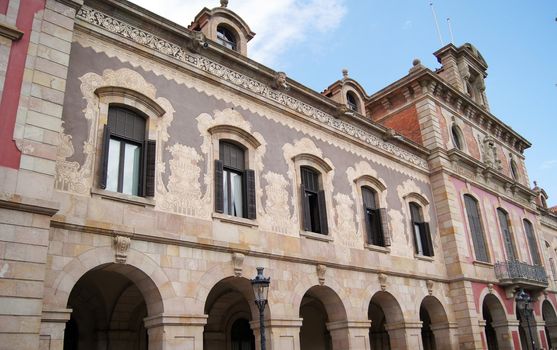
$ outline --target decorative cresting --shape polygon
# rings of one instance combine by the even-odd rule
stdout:
[[[364,161],[360,161],[353,166],[355,167],[349,167],[346,171],[347,180],[352,184],[352,199],[355,203],[359,203],[361,195],[358,187],[363,185],[370,184],[377,190],[377,194],[379,198],[379,204],[381,207],[386,206],[387,187],[385,181],[379,177],[376,170],[372,168],[368,162]],[[363,207],[359,205],[356,208],[356,229],[350,236],[351,240],[360,247],[364,241],[365,227]],[[393,240],[395,235],[399,232],[393,232]]]
[[[99,95],[108,93],[112,91],[119,96],[126,96],[126,90],[130,95],[130,100],[139,100],[159,113],[163,111],[164,115],[149,119],[149,138],[157,140],[156,167],[156,180],[157,188],[163,186],[161,173],[163,168],[162,157],[162,149],[169,136],[167,130],[173,119],[174,108],[166,98],[156,97],[156,88],[145,80],[140,74],[127,68],[115,70],[106,69],[101,76],[95,73],[88,73],[80,77],[81,84],[80,89],[87,104],[83,112],[88,124],[88,131],[87,138],[83,145],[83,152],[85,156],[85,160],[83,164],[73,161],[65,160],[74,154],[74,147],[72,143],[72,136],[66,135],[62,126],[59,136],[59,143],[56,166],[55,188],[59,190],[88,195],[93,183],[93,170],[96,152],[99,126],[100,100]]]
[[[305,159],[314,161],[326,171],[328,171],[327,174],[322,174],[323,187],[329,193],[334,193],[334,188],[332,179],[334,178],[334,167],[329,158],[324,158],[323,153],[310,138],[303,138],[295,141],[293,144],[288,143],[283,146],[283,155],[288,167],[287,175],[291,186],[291,190],[293,194],[298,193],[300,184],[296,180],[296,166],[295,159],[303,160]],[[300,210],[296,195],[291,195],[291,206],[295,208],[294,213],[291,218],[289,233],[296,235],[300,230],[298,213],[300,213]],[[330,198],[326,194],[326,206],[329,213],[334,217],[334,208],[330,202]],[[336,224],[335,227],[329,227],[330,231],[336,235]]]
[[[193,66],[239,87],[250,91],[284,106],[292,110],[303,114],[312,119],[359,140],[371,146],[378,148],[414,165],[427,170],[428,165],[426,160],[394,145],[384,141],[380,138],[356,126],[338,119],[316,108],[277,90],[272,87],[199,55],[188,53],[185,48],[170,42],[112,17],[106,14],[84,5],[77,14],[77,18],[151,49],[177,60]]]
[[[115,238],[114,236],[115,256],[115,262],[125,264],[126,262],[129,249],[131,242],[131,241],[130,237],[124,236],[116,236]]]
[[[245,255],[241,253],[235,252],[232,255],[232,262],[234,270],[234,275],[237,277],[241,277],[243,273],[243,266]]]
[[[262,191],[260,185],[260,175],[263,171],[264,167],[263,160],[266,150],[266,142],[260,133],[252,130],[251,124],[237,111],[231,108],[227,108],[223,110],[214,110],[214,116],[207,113],[202,113],[196,118],[198,129],[203,139],[201,150],[207,160],[206,165],[206,172],[204,176],[204,183],[207,190],[201,199],[193,204],[204,208],[205,216],[210,217],[212,210],[211,205],[213,196],[212,192],[213,186],[214,164],[213,160],[218,153],[218,149],[213,148],[219,146],[214,143],[213,135],[219,135],[225,138],[237,138],[248,144],[251,148],[248,152],[248,156],[253,165],[249,164],[255,172],[255,183],[257,210],[258,218],[264,215],[261,203]]]
[[[327,269],[327,268],[325,265],[319,264],[317,265],[316,266],[316,271],[318,278],[319,285],[323,286],[325,283],[325,276]]]

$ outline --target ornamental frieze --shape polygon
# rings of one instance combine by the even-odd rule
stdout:
[[[361,141],[369,145],[382,150],[423,169],[428,169],[428,164],[425,160],[378,137],[358,127],[344,121],[337,119],[331,115],[273,88],[265,83],[258,81],[202,56],[189,53],[185,48],[154,35],[87,6],[83,6],[78,12],[77,17],[85,22],[113,33],[148,48],[209,73],[214,76],[229,82],[240,88],[248,90],[294,111],[302,114],[318,122]]]

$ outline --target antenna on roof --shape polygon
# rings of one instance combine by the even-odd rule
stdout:
[[[441,46],[443,46],[443,42],[439,26],[436,13],[434,7],[433,2],[430,2],[430,5],[434,19],[435,24],[438,36]]]
[[[452,30],[450,17],[448,17],[447,20],[447,22],[449,30],[451,41],[452,44],[454,44],[454,39]]]

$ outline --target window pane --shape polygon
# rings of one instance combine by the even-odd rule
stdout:
[[[421,233],[420,228],[421,227],[417,224],[419,223],[415,223],[413,224],[415,237],[417,254],[423,255],[424,253],[423,249]]]
[[[231,197],[232,215],[240,217],[243,217],[243,209],[242,186],[242,175],[235,173],[231,173]]]
[[[125,144],[124,168],[123,181],[123,193],[134,195],[138,195],[139,183],[139,175],[140,153],[140,149],[137,145],[129,144]]]
[[[107,178],[106,189],[110,191],[118,191],[118,183],[119,163],[121,142],[110,138],[109,145],[108,157]]]
[[[223,212],[227,214],[231,214],[231,212],[229,209],[229,186],[228,186],[230,175],[230,171],[226,170],[223,170],[223,204],[224,204],[223,208]]]

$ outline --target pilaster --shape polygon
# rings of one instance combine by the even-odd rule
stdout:
[[[386,323],[385,327],[389,335],[390,340],[391,350],[419,349],[423,348],[421,335],[422,325],[422,321],[415,321],[413,322],[403,322],[387,324]]]

